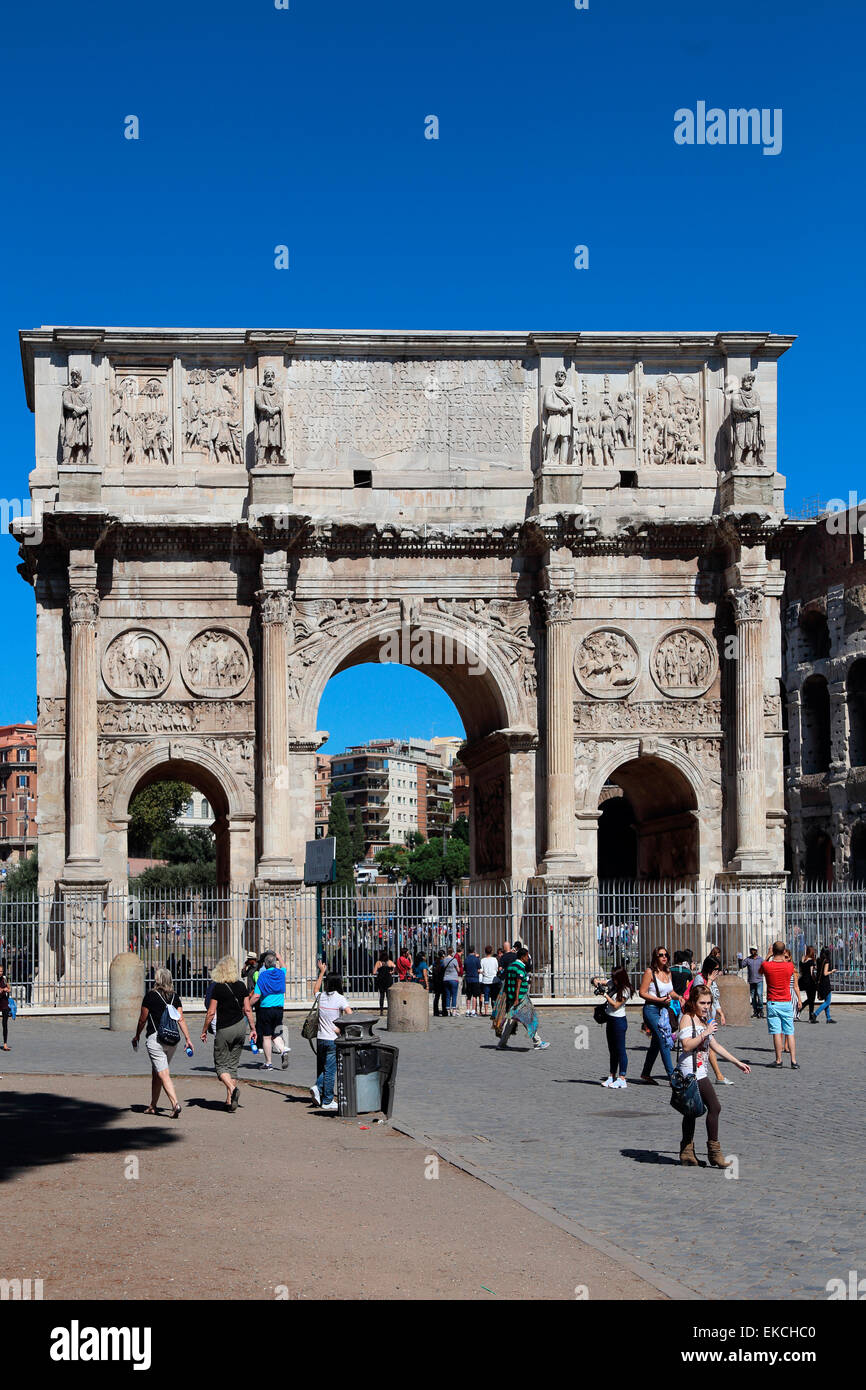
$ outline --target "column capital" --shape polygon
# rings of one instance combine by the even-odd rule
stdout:
[[[262,624],[286,624],[292,616],[293,608],[292,596],[284,589],[264,589],[257,592],[256,596],[259,606]]]
[[[564,623],[570,621],[575,615],[576,594],[573,588],[561,587],[542,589],[537,596],[543,613],[548,624]]]
[[[69,608],[71,622],[76,625],[80,624],[94,628],[99,615],[100,596],[96,588],[82,587],[70,589]]]
[[[727,595],[733,606],[735,621],[739,623],[746,622],[762,622],[764,615],[764,593],[762,588],[735,588],[729,590]]]

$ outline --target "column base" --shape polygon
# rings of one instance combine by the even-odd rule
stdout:
[[[303,885],[303,868],[290,861],[260,861],[255,878],[255,884],[257,888],[262,889]]]
[[[739,850],[732,861],[731,870],[738,875],[747,876],[754,876],[764,878],[779,874],[768,851],[752,850]]]
[[[104,890],[108,888],[109,882],[103,864],[97,859],[89,860],[67,861],[63,869],[60,887],[70,886],[79,887],[85,886]]]
[[[555,852],[545,856],[538,869],[538,876],[549,879],[580,879],[586,881],[588,877],[583,867],[577,857],[563,852]]]

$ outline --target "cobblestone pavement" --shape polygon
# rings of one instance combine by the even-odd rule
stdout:
[[[597,1084],[608,1066],[604,1034],[587,1010],[541,1010],[541,1033],[553,1044],[546,1051],[532,1052],[522,1031],[506,1053],[498,1052],[487,1019],[432,1019],[429,1034],[392,1036],[400,1051],[394,1120],[482,1172],[518,1190],[705,1297],[771,1299],[826,1298],[827,1280],[866,1270],[863,1164],[864,1125],[854,1099],[860,1092],[866,1011],[836,1007],[837,1026],[799,1024],[797,1034],[801,1071],[773,1070],[771,1043],[763,1023],[721,1031],[724,1044],[754,1069],[748,1078],[723,1062],[735,1086],[720,1088],[722,1147],[736,1162],[735,1179],[717,1170],[679,1167],[679,1118],[671,1108],[660,1062],[656,1064],[657,1088],[631,1083],[625,1091],[608,1091]],[[108,1033],[102,1020],[25,1019],[12,1025],[13,1053],[0,1054],[2,1071],[118,1074],[143,1071],[147,1062],[132,1058],[127,1037]],[[270,1077],[308,1085],[313,1078],[313,1055],[292,1021],[292,1067]],[[637,1014],[629,1012],[629,1072],[638,1076],[646,1047]],[[209,1069],[200,1049],[191,1063],[184,1059],[176,1071]],[[246,1053],[241,1076],[255,1077],[257,1063]],[[705,1157],[705,1125],[699,1120],[697,1152]]]

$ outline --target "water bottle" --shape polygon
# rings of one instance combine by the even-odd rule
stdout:
[[[192,1046],[187,1046],[185,1050],[187,1057],[190,1058],[194,1056],[194,1051]]]
[[[250,1047],[251,1045],[251,1050],[254,1055],[258,1055],[259,1049],[255,1041],[251,1040]]]

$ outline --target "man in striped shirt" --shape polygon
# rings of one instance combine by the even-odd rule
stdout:
[[[518,1024],[523,1023],[536,1051],[548,1048],[549,1043],[541,1040],[537,1035],[538,1017],[529,995],[529,978],[528,973],[529,951],[524,947],[518,953],[516,959],[510,963],[506,971],[504,984],[506,1008],[506,1020],[503,1026],[498,1047],[501,1051],[507,1048],[509,1037],[517,1030]]]

